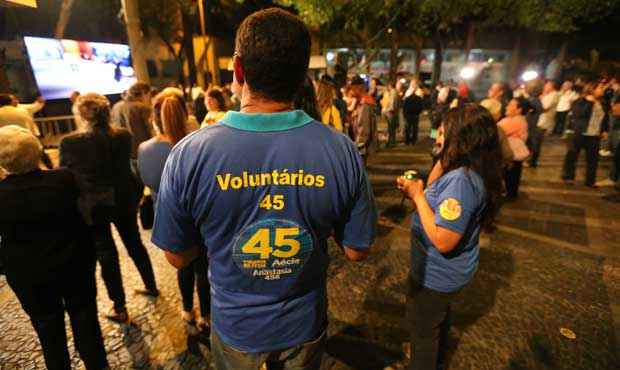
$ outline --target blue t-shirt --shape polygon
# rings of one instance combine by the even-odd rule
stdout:
[[[479,252],[480,217],[485,205],[485,189],[483,179],[472,170],[462,167],[447,173],[431,184],[425,192],[425,197],[430,207],[435,214],[435,224],[463,235],[461,240],[453,250],[445,254],[441,254],[434,246],[424,231],[418,212],[412,216],[412,270],[413,278],[425,287],[437,291],[447,293],[458,291],[471,280],[478,266]]]
[[[302,111],[270,114],[249,114],[229,112],[219,124],[204,128],[190,135],[175,146],[168,159],[161,182],[152,241],[161,249],[178,252],[199,244],[206,249],[210,261],[209,274],[212,290],[212,327],[225,343],[243,352],[263,352],[289,348],[317,338],[326,327],[326,273],[328,265],[327,240],[332,234],[345,245],[360,250],[367,250],[374,240],[377,217],[372,192],[362,160],[355,146],[347,137],[314,120]]]
[[[171,143],[154,138],[151,139],[140,144],[138,151],[138,167],[143,183],[151,189],[153,200],[156,201],[161,179],[165,164],[172,147]]]

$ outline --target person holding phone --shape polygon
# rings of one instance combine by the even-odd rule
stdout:
[[[412,217],[410,289],[407,306],[411,324],[411,347],[412,359],[409,369],[435,369],[442,363],[450,326],[450,307],[456,293],[471,281],[478,265],[479,253],[479,236],[482,229],[492,226],[502,188],[502,159],[497,126],[489,111],[476,104],[466,104],[461,108],[453,109],[446,114],[438,132],[437,143],[441,149],[439,159],[429,176],[426,189],[421,179],[408,180],[404,177],[397,178],[397,187],[415,204],[416,210]]]

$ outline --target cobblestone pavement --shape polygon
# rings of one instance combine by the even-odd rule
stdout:
[[[455,303],[449,366],[450,370],[497,369],[515,370],[526,369],[618,369],[620,300],[620,205],[604,199],[611,190],[596,190],[577,185],[571,187],[560,184],[559,177],[563,148],[559,141],[551,139],[545,145],[539,169],[525,169],[522,199],[504,206],[496,233],[483,239],[479,269],[472,283],[460,293]],[[403,349],[408,341],[407,322],[404,309],[409,250],[409,217],[395,209],[401,199],[394,187],[394,177],[409,168],[429,168],[428,141],[413,149],[402,146],[378,154],[368,164],[381,215],[378,240],[368,261],[358,264],[347,263],[337,249],[331,245],[332,262],[329,271],[330,322],[328,348],[324,368],[338,370],[400,368],[403,362]],[[142,285],[137,272],[117,238],[122,261],[122,269],[133,326],[121,327],[100,319],[112,369],[210,369],[210,355],[204,339],[194,329],[183,324],[179,315],[180,302],[174,269],[165,262],[163,254],[147,243],[162,293],[160,298],[152,300],[131,293]],[[0,277],[0,369],[44,369],[43,361],[39,344],[28,320],[4,280]],[[104,313],[110,306],[103,283],[99,280],[99,308]],[[563,327],[575,333],[576,339],[569,339],[559,332]],[[82,368],[80,360],[72,349],[74,368]],[[603,178],[608,164],[604,161],[598,177]],[[150,240],[150,232],[144,232],[143,240]]]

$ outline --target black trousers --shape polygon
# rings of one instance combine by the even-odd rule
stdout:
[[[388,141],[387,145],[390,146],[396,145],[397,139],[396,135],[399,123],[399,116],[398,112],[394,112],[394,113],[386,115],[388,126]]]
[[[450,305],[456,293],[442,293],[424,287],[409,276],[409,294],[407,298],[407,311],[411,326],[410,330],[411,338],[411,359],[408,370],[434,370],[441,367],[444,363],[451,322],[451,309]]]
[[[126,301],[120,268],[118,252],[112,236],[111,227],[110,223],[91,226],[94,241],[97,259],[100,264],[102,277],[106,286],[109,298],[114,302],[114,308],[118,311],[125,309]],[[153,269],[150,259],[141,239],[137,222],[137,210],[133,207],[126,207],[120,210],[112,221],[117,229],[129,256],[138,270],[147,290],[157,290]]]
[[[67,336],[65,330],[65,310],[69,316],[76,349],[88,370],[104,369],[108,366],[105,349],[97,315],[95,272],[95,264],[93,259],[86,264],[82,261],[77,261],[58,272],[42,283],[28,283],[7,275],[7,281],[15,293],[24,310],[28,314],[40,341],[47,369],[52,370],[71,370],[70,358],[67,346]]]
[[[531,145],[531,156],[529,162],[531,167],[537,167],[545,134],[545,130],[537,127],[534,131],[530,141]]]
[[[210,295],[210,285],[208,279],[208,261],[206,256],[201,256],[185,267],[178,270],[177,272],[178,282],[181,294],[183,307],[183,311],[191,311],[193,308],[194,294],[194,286],[195,286],[198,294],[201,316],[205,317],[210,315],[210,304],[211,300]]]
[[[519,190],[522,173],[522,161],[513,161],[512,165],[504,170],[504,180],[506,189],[507,197],[513,199],[518,197]]]
[[[553,132],[555,134],[562,135],[565,129],[566,120],[568,113],[568,111],[564,112],[556,112],[556,119],[555,126]]]
[[[415,145],[418,139],[419,125],[419,115],[411,117],[407,118],[406,117],[405,138],[405,143],[408,145]]]
[[[581,151],[584,150],[586,155],[586,178],[585,183],[587,186],[591,186],[595,184],[599,157],[600,140],[600,136],[585,136],[580,134],[576,134],[569,144],[569,147],[564,160],[562,178],[565,180],[574,180],[578,158]]]

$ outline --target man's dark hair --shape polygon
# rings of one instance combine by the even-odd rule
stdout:
[[[150,85],[144,82],[142,82],[138,81],[131,86],[128,91],[128,97],[131,99],[138,99],[151,93],[151,89]]]
[[[2,93],[4,94],[0,94],[0,107],[11,105],[12,105],[12,97],[10,94],[6,94]]]
[[[226,111],[226,101],[222,91],[218,89],[212,89],[207,92],[208,96],[216,100],[218,104],[219,108],[219,111]]]
[[[349,84],[351,86],[360,85],[364,85],[364,87],[366,83],[365,81],[361,76],[357,75],[356,75],[352,77]]]
[[[517,107],[522,111],[520,112],[524,115],[528,112],[529,108],[529,105],[528,100],[522,97],[514,97],[512,100],[516,101],[517,105]]]
[[[311,41],[309,31],[300,18],[284,10],[276,8],[268,8],[254,13],[245,19],[237,31],[235,51],[240,60],[245,79],[252,91],[270,100],[281,102],[292,102],[303,83],[307,72],[309,62]]]

